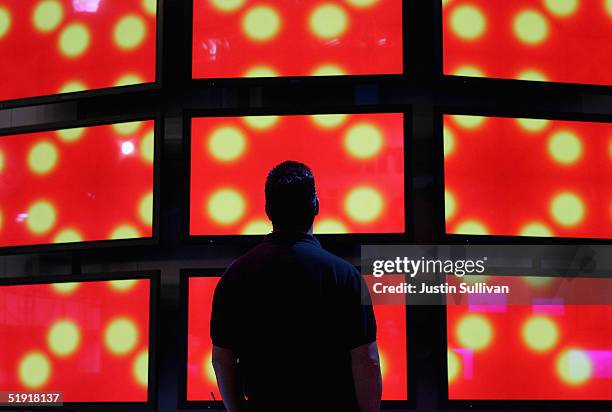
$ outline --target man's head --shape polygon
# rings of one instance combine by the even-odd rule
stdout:
[[[314,176],[309,167],[304,164],[293,161],[286,161],[272,168],[267,177],[265,186],[266,212],[273,224],[275,230],[308,231],[311,227],[315,217],[319,211],[319,202],[316,192]]]

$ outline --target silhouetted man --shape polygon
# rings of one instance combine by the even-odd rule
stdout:
[[[265,184],[266,212],[275,229],[258,246],[232,263],[223,276],[215,291],[211,324],[211,335],[213,343],[213,364],[223,401],[229,412],[245,410],[245,395],[248,399],[248,410],[319,411],[379,411],[382,386],[376,336],[376,324],[371,305],[362,305],[362,279],[355,267],[324,250],[312,234],[314,219],[320,209],[312,171],[304,164],[288,161],[272,168]]]

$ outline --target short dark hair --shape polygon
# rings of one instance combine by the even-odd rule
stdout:
[[[285,161],[271,169],[267,177],[265,186],[266,212],[276,229],[305,231],[310,228],[319,210],[319,206],[316,191],[314,175],[309,167],[302,163],[294,161]]]

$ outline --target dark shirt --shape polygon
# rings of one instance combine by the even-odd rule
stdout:
[[[286,233],[276,232],[267,236],[263,242],[230,265],[215,290],[211,323],[211,337],[214,345],[232,350],[238,356],[239,372],[252,410],[332,410],[347,411],[358,410],[353,382],[350,351],[355,348],[376,341],[376,323],[371,305],[362,305],[362,292],[367,290],[357,269],[345,261],[324,250],[313,236],[301,233]]]

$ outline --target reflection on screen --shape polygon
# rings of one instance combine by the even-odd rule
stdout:
[[[187,401],[209,401],[221,399],[216,383],[214,371],[211,364],[212,354],[212,344],[209,330],[213,293],[219,277],[191,277],[189,281],[188,328]],[[383,377],[383,400],[407,400],[407,355],[405,306],[399,305],[374,306],[377,321],[378,331],[377,339],[381,358],[381,365]]]
[[[101,126],[77,128],[0,137],[0,246],[12,246],[152,237],[153,194],[154,121],[142,121]]]
[[[0,0],[0,53],[2,60],[0,67],[0,78],[4,80],[0,92],[0,100],[8,100],[152,82],[156,81],[156,0],[129,0],[115,1],[93,0],[34,0],[25,2],[16,0]]]
[[[612,85],[612,74],[609,68],[612,64],[612,56],[609,52],[609,46],[612,41],[612,2],[604,0],[583,1],[573,0],[558,1],[554,0],[537,1],[529,0],[442,0],[444,27],[444,73],[449,75],[576,83]]]
[[[612,238],[612,167],[612,124],[603,123],[467,116],[444,116],[445,197],[446,230],[448,234],[597,238]]]
[[[263,3],[241,0],[202,0],[194,2],[193,17],[192,73],[194,78],[213,78],[350,75],[385,74],[399,74],[403,73],[402,52],[402,0],[345,0],[310,1],[286,0]]]
[[[146,402],[148,385],[149,311],[150,281],[146,279],[132,280],[80,282],[11,286],[0,286],[0,335],[2,339],[2,350],[0,354],[0,391],[56,391],[63,392],[65,402]]]
[[[497,304],[493,305],[469,304],[447,306],[448,366],[449,398],[457,400],[612,400],[612,305],[596,305],[564,304],[563,301],[543,303],[534,300],[533,304],[515,305]],[[522,279],[523,288],[543,289],[554,286],[552,278],[538,277],[526,277]],[[514,283],[513,288],[520,286]]]
[[[301,161],[310,166],[314,173],[321,206],[320,213],[315,222],[315,233],[404,233],[404,150],[403,114],[336,114],[338,115],[192,118],[191,145],[191,200],[190,235],[264,234],[270,232],[271,227],[265,213],[264,185],[267,174],[271,168],[285,160]]]

